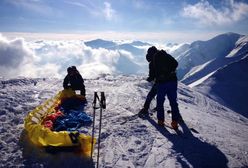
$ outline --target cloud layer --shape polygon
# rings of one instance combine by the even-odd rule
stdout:
[[[43,40],[32,42],[27,42],[23,39],[8,40],[0,35],[0,76],[5,77],[15,77],[19,76],[36,77],[58,77],[62,78],[66,73],[66,67],[76,65],[84,77],[89,78],[94,78],[102,74],[114,74],[118,73],[127,74],[144,72],[142,66],[143,62],[138,62],[134,55],[130,52],[121,49],[119,50],[110,50],[102,48],[96,48],[94,49],[85,45],[83,41],[78,40],[66,41],[61,41]],[[146,50],[146,48],[140,50]]]
[[[28,65],[35,60],[35,58],[34,53],[23,43],[25,43],[23,39],[20,38],[20,39],[11,40],[9,41],[6,39],[0,34],[0,76],[12,76],[16,74],[16,72],[17,72],[25,66]]]
[[[248,4],[240,2],[237,2],[233,0],[226,1],[229,2],[221,8],[219,9],[216,8],[207,1],[203,0],[193,5],[188,5],[184,7],[182,14],[185,17],[192,18],[198,20],[201,24],[208,25],[215,25],[222,26],[232,24],[241,20],[248,17]]]

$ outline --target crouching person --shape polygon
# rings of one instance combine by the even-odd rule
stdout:
[[[85,87],[84,82],[84,80],[79,72],[76,68],[75,66],[72,66],[67,68],[67,74],[65,78],[64,79],[63,85],[64,89],[72,88],[70,89],[75,90],[80,90],[80,94],[85,97],[86,95]]]

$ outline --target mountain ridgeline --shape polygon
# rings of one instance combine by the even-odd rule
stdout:
[[[246,117],[248,117],[248,110],[247,103],[243,96],[248,94],[248,80],[247,76],[248,70],[248,36],[241,35],[233,33],[226,33],[213,38],[207,41],[197,41],[183,48],[178,48],[179,52],[174,50],[174,54],[177,59],[179,63],[178,74],[180,78],[181,82],[191,87],[194,87],[201,92],[214,99],[235,111],[241,114]]]
[[[203,77],[209,73],[214,71],[226,64],[236,60],[225,58],[232,50],[236,48],[236,42],[243,36],[238,34],[232,33],[226,33],[228,34],[223,34],[213,38],[207,41],[196,41],[186,47],[183,45],[184,49],[178,48],[179,52],[175,51],[172,55],[176,57],[179,63],[178,74],[183,83],[188,84],[192,83],[197,80]],[[204,70],[204,74],[203,71],[201,71]]]

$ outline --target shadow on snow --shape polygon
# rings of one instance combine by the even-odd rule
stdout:
[[[193,167],[210,168],[208,167],[215,168],[220,167],[224,168],[229,166],[227,166],[228,161],[226,157],[217,147],[210,144],[202,141],[194,136],[189,129],[186,124],[181,124],[181,126],[183,130],[183,135],[173,135],[164,127],[159,126],[152,118],[148,118],[148,121],[165,137],[170,141],[171,141],[173,145],[172,148],[175,152],[177,157],[177,161],[183,166],[181,167]]]
[[[55,150],[52,148],[37,147],[30,141],[27,134],[25,130],[23,130],[20,137],[19,144],[22,150],[22,154],[24,162],[23,163],[25,167],[43,167],[52,168],[56,167],[67,168],[71,167],[75,168],[80,167],[94,168],[94,164],[92,159],[90,158],[86,158],[79,155],[75,150],[67,149]]]

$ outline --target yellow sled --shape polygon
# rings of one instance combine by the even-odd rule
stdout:
[[[61,91],[53,98],[48,100],[44,103],[41,105],[37,107],[27,115],[24,121],[24,125],[30,139],[34,144],[38,146],[42,146],[47,147],[45,146],[62,147],[70,147],[77,146],[82,149],[80,150],[83,156],[90,157],[91,153],[91,147],[92,137],[88,135],[76,132],[61,131],[59,132],[53,131],[48,128],[44,127],[42,123],[44,118],[48,115],[54,112],[54,108],[59,104],[62,99],[75,96],[78,97],[82,96],[80,95],[76,95],[75,91],[73,91],[69,89]],[[94,145],[96,141],[94,137]]]

